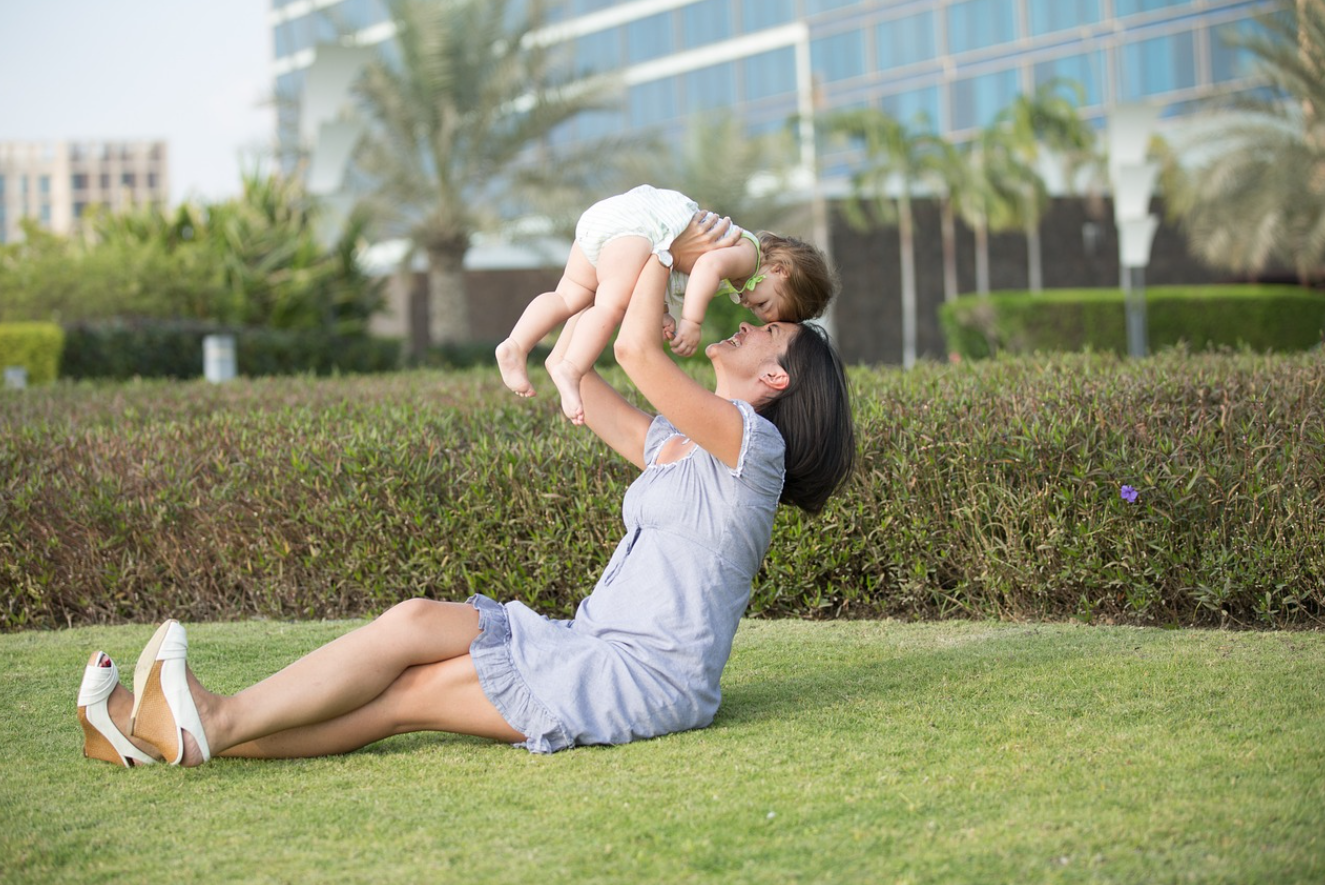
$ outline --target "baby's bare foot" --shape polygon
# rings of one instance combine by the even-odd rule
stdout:
[[[528,379],[526,363],[528,354],[515,342],[509,337],[497,347],[495,353],[498,365],[503,381],[510,390],[523,397],[532,397],[535,392]]]
[[[579,392],[580,384],[583,373],[568,361],[563,360],[550,371],[551,377],[561,396],[561,402],[564,414],[576,425],[582,425],[584,421],[583,407]]]

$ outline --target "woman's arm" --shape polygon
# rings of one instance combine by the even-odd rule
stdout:
[[[687,437],[729,466],[737,466],[743,437],[743,419],[733,404],[720,398],[692,379],[665,353],[658,317],[664,306],[668,270],[652,256],[642,272],[632,295],[616,341],[614,352],[618,362],[651,405],[664,415]]]
[[[580,390],[586,425],[610,447],[640,469],[644,469],[644,445],[652,417],[629,403],[591,368],[581,379]],[[568,321],[544,366],[550,371],[563,357],[579,317],[578,313]]]

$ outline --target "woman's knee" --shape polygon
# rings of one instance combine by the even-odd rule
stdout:
[[[377,618],[373,626],[390,633],[393,641],[405,644],[418,643],[428,648],[427,659],[435,660],[466,652],[470,643],[479,632],[477,611],[469,604],[436,601],[422,598],[413,598],[396,604]]]

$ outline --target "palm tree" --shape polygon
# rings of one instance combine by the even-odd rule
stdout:
[[[1010,145],[1003,129],[997,126],[990,126],[960,148],[965,169],[965,188],[956,204],[957,213],[974,234],[975,248],[976,290],[979,295],[986,296],[990,293],[989,253],[989,234],[1024,228],[1019,207],[1026,194],[1037,194],[1044,184],[1036,171],[1024,163]]]
[[[1259,273],[1273,260],[1290,264],[1304,285],[1325,275],[1325,99],[1325,5],[1309,0],[1281,0],[1280,10],[1263,20],[1267,33],[1237,40],[1258,59],[1258,72],[1270,88],[1273,98],[1243,97],[1232,103],[1239,113],[1206,135],[1203,147],[1214,151],[1212,158],[1190,170],[1171,197],[1176,213],[1183,218],[1192,251],[1213,265],[1239,273]]]
[[[564,193],[570,174],[565,163],[539,162],[539,146],[553,130],[582,111],[601,106],[603,91],[573,84],[572,72],[558,68],[554,48],[535,38],[537,18],[513,24],[508,0],[387,0],[395,27],[394,58],[384,56],[369,66],[357,87],[369,129],[356,154],[356,172],[368,182],[370,211],[384,234],[405,237],[428,258],[428,324],[411,335],[415,355],[432,340],[444,343],[467,341],[470,328],[462,263],[475,233],[497,228],[504,217],[550,193]]]
[[[972,166],[959,148],[937,135],[931,138],[933,150],[926,158],[924,177],[938,190],[943,260],[944,301],[955,301],[958,295],[956,244],[956,216],[961,212],[960,207],[975,196],[975,183]],[[985,282],[987,287],[987,260],[986,256]]]
[[[914,130],[878,108],[860,108],[836,113],[826,120],[825,131],[847,137],[864,149],[863,163],[851,174],[851,194],[844,204],[844,213],[851,226],[863,231],[895,222],[898,228],[901,267],[903,362],[905,368],[912,368],[916,359],[917,318],[912,187],[924,174],[932,147],[932,137],[927,133]],[[897,188],[896,197],[889,195],[894,182]]]
[[[1080,119],[1078,109],[1081,99],[1081,86],[1058,80],[1043,83],[1032,95],[1020,94],[1000,115],[995,125],[1002,129],[1010,145],[1027,168],[1036,169],[1045,147],[1064,158],[1068,169],[1067,182],[1070,188],[1072,172],[1081,159],[1092,154],[1093,130]],[[1048,201],[1045,187],[1023,180],[1017,190],[1019,213],[1027,240],[1029,289],[1034,293],[1042,290],[1042,263],[1039,225]],[[1065,86],[1072,95],[1064,94]]]

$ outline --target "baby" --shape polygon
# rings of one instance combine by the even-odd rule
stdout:
[[[555,327],[583,310],[562,360],[552,374],[565,415],[576,425],[584,422],[579,390],[580,380],[598,358],[620,322],[643,269],[654,254],[665,266],[672,267],[671,242],[684,230],[698,210],[698,204],[679,192],[644,185],[594,204],[581,216],[565,271],[555,291],[541,294],[530,303],[506,340],[495,351],[504,383],[520,396],[533,396],[526,369],[528,352]],[[722,293],[751,310],[761,322],[798,322],[822,315],[834,291],[833,275],[821,251],[795,238],[741,230],[736,244],[712,250],[695,259],[693,268],[672,268],[691,275],[685,289],[681,318],[670,338],[673,351],[681,356],[693,356],[699,344],[701,323],[710,300]]]

